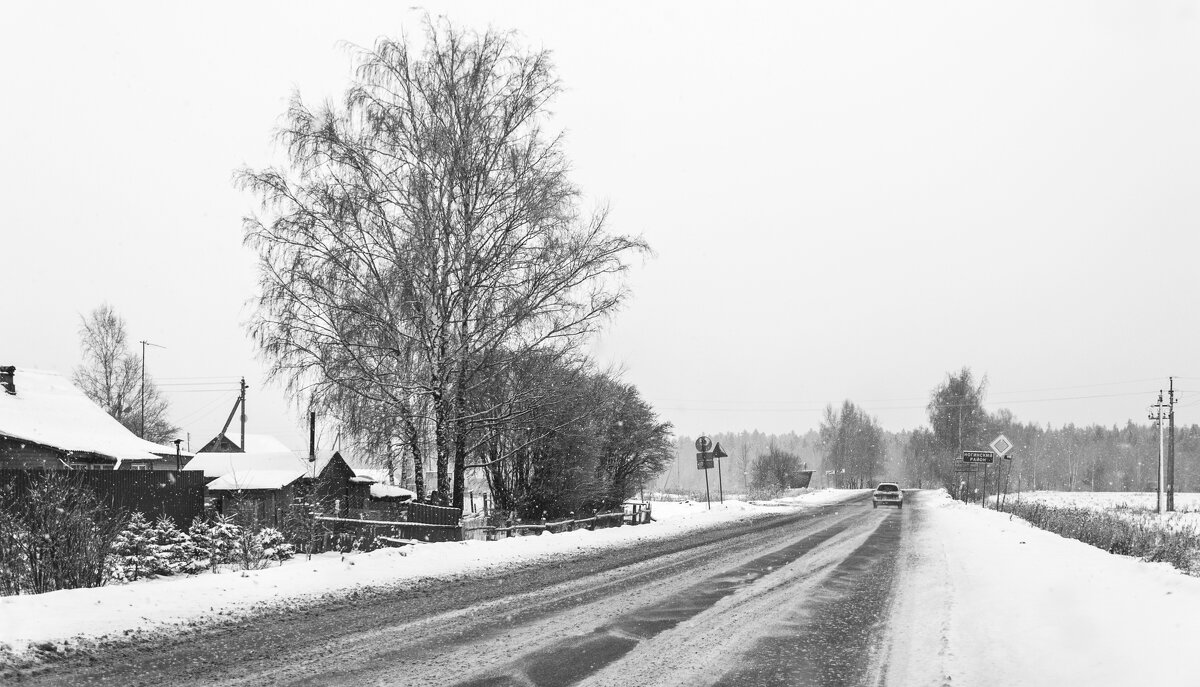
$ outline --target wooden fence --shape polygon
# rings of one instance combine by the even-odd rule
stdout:
[[[480,539],[491,541],[525,534],[556,533],[573,531],[579,529],[593,530],[598,528],[617,527],[627,524],[633,525],[651,522],[650,507],[649,503],[625,503],[622,510],[603,513],[593,511],[591,517],[578,518],[574,517],[558,521],[549,521],[544,517],[536,522],[523,523],[520,519],[509,519],[502,525],[466,525],[463,529],[463,538]]]
[[[548,521],[544,518],[532,523],[523,523],[518,519],[509,518],[499,525],[486,525],[486,519],[478,517],[463,521],[461,509],[417,503],[404,504],[405,510],[394,515],[395,519],[383,520],[367,518],[320,516],[316,518],[323,530],[315,544],[314,552],[338,549],[349,550],[356,543],[378,542],[387,545],[398,545],[426,542],[459,541],[466,539],[479,539],[493,541],[497,539],[544,532],[553,533],[650,523],[652,519],[650,503],[628,502],[619,510],[604,513],[594,512],[588,517]]]
[[[205,475],[199,471],[168,472],[164,471],[68,470],[53,471],[0,469],[0,486],[12,485],[19,495],[27,490],[34,478],[51,473],[65,477],[96,494],[102,502],[119,511],[143,513],[149,521],[165,514],[180,527],[186,530],[194,517],[204,515]]]
[[[377,520],[321,516],[316,519],[328,530],[321,543],[324,549],[345,548],[355,540],[374,541],[395,545],[422,542],[461,541],[463,534],[460,522],[462,509],[411,502],[396,520]]]

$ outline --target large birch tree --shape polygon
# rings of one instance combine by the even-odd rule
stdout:
[[[295,93],[277,137],[289,159],[284,168],[240,171],[238,181],[262,200],[262,213],[245,221],[246,242],[260,253],[260,297],[251,329],[276,378],[285,379],[293,391],[317,404],[348,398],[374,420],[391,418],[395,435],[416,457],[428,445],[437,468],[437,490],[461,507],[465,466],[479,436],[504,417],[468,402],[473,393],[529,354],[569,356],[626,294],[619,278],[629,257],[647,249],[640,239],[608,233],[605,212],[584,213],[579,190],[570,181],[561,135],[548,131],[548,105],[561,89],[547,53],[522,51],[510,33],[464,31],[441,21],[427,24],[422,43],[384,38],[356,54],[356,75],[341,104],[310,107]]]

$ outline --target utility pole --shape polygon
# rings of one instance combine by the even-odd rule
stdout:
[[[315,438],[316,412],[309,412],[309,450],[308,461],[312,464],[313,470],[313,477],[316,478],[316,472],[315,465],[316,461]]]
[[[1165,512],[1164,476],[1165,430],[1163,422],[1165,415],[1162,391],[1160,390],[1157,403],[1150,408],[1149,419],[1154,420],[1158,426],[1160,436],[1159,449],[1158,472],[1157,504],[1156,509],[1157,513],[1161,514]]]
[[[147,345],[165,349],[166,347],[155,344],[142,340],[140,342],[142,346],[140,401],[141,408],[140,437],[145,440],[145,358]]]
[[[243,451],[246,452],[246,441],[245,430],[247,417],[246,414],[246,395],[247,385],[243,376],[240,381],[240,407],[241,411],[240,422],[240,445]]]
[[[1175,489],[1175,416],[1174,412],[1175,400],[1173,384],[1173,377],[1169,377],[1169,411],[1168,418],[1169,426],[1167,458],[1167,502],[1166,507],[1169,512],[1175,511],[1174,493]]]

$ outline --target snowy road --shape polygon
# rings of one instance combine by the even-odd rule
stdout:
[[[903,687],[1031,687],[1158,685],[1178,687],[1197,685],[1191,658],[1200,635],[1200,578],[1161,564],[1118,555],[1032,527],[1017,517],[950,500],[942,491],[910,492],[904,510],[872,510],[863,491],[825,491],[767,503],[675,504],[656,525],[485,542],[439,544],[340,557],[327,555],[253,573],[230,572],[0,599],[0,646],[37,643],[56,647],[45,660],[4,670],[0,651],[0,679],[35,685],[327,685],[853,685]]]
[[[873,509],[862,499],[688,535],[673,541],[565,560],[560,565],[513,571],[504,576],[465,580],[266,616],[172,641],[61,663],[33,679],[31,684],[140,684],[571,685],[844,685],[877,683],[887,668],[885,620],[898,570],[897,554],[911,510]]]

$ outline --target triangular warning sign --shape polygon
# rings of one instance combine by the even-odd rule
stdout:
[[[716,458],[721,458],[729,456],[721,447],[719,442],[717,442],[713,451],[713,456]]]

